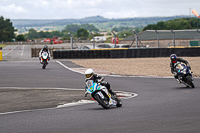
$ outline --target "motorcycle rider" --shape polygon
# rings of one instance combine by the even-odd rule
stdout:
[[[47,45],[43,45],[45,46],[40,50],[39,55],[39,59],[41,62],[41,57],[43,52],[47,52],[48,54],[48,60],[50,60],[50,52]]]
[[[94,73],[93,69],[90,68],[86,70],[85,73],[85,78],[86,76],[85,82],[89,81],[87,80],[92,80],[96,83],[99,83],[107,88],[113,99],[118,100],[115,91],[114,93],[110,87],[110,84],[108,82],[104,81],[105,78]],[[85,97],[87,95],[86,93]]]
[[[187,61],[182,58],[178,58],[176,54],[171,54],[170,57],[171,60],[170,65],[171,69],[171,73],[174,74],[174,78],[176,79],[178,83],[182,83],[181,82],[178,78],[178,76],[176,68],[175,69],[174,65],[177,61],[185,63],[187,67],[191,70],[191,68],[188,62],[189,61]]]

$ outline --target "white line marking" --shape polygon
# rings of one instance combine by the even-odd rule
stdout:
[[[91,103],[95,103],[95,101],[93,100],[80,100],[77,102],[68,103],[66,104],[57,106],[56,108],[70,107],[73,106],[86,104]]]
[[[86,89],[81,89],[73,88],[75,89],[71,88],[51,88],[53,87],[49,88],[45,87],[44,88],[32,87],[0,87],[0,89],[39,89],[37,90],[44,89],[53,89],[51,90],[55,89],[66,90],[80,90],[81,91]]]
[[[65,65],[59,61],[55,61],[65,68],[71,71],[76,72],[81,74],[85,74],[83,72],[77,71],[70,68]]]
[[[98,74],[102,76],[118,77],[133,77],[148,78],[175,78],[172,76],[161,76],[147,75],[142,76],[138,75],[133,76],[135,75],[131,76],[125,75],[112,75],[102,74]],[[69,70],[77,73],[84,74],[84,73],[70,68],[65,65],[59,61],[55,61],[65,68]]]
[[[22,52],[21,53],[21,57],[23,55],[24,51],[25,44],[24,46],[23,44]]]
[[[11,50],[4,54],[2,55],[4,56],[9,54],[19,45],[16,45],[16,46],[11,49]]]
[[[60,108],[69,107],[80,105],[81,105],[87,104],[94,103],[97,101],[91,100],[81,100],[77,102],[68,103],[63,105],[59,105],[56,107],[50,108],[38,109],[26,110],[16,111],[10,112],[0,113],[0,115],[5,115],[9,114],[20,113],[34,111],[40,111],[54,109]],[[83,90],[85,89],[80,89],[64,88],[40,88],[34,87],[30,88],[26,87],[0,87],[0,89],[4,89],[8,88],[15,89],[58,89],[73,90]],[[117,94],[123,95],[124,94],[124,96],[129,96],[127,97],[119,97],[122,99],[126,99],[133,98],[138,96],[138,94],[130,92],[119,91],[115,91],[120,93]],[[123,94],[121,94],[122,92]]]

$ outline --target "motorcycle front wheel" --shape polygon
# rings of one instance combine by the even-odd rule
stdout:
[[[44,63],[42,67],[44,70],[46,67],[46,65]]]
[[[45,69],[47,64],[46,60],[45,62],[44,60],[43,63],[42,68]]]
[[[111,108],[110,107],[108,99],[103,99],[97,94],[95,95],[94,96],[95,100],[104,108],[107,109]]]
[[[188,76],[186,77],[187,81],[187,84],[191,86],[190,87],[194,88],[195,87],[193,82],[190,76]]]

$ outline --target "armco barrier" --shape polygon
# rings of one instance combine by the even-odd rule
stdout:
[[[56,59],[80,59],[101,58],[132,58],[151,57],[169,57],[171,53],[172,55],[173,53],[177,54],[179,56],[186,56],[190,57],[195,56],[200,56],[200,47],[195,47],[197,48],[143,48],[127,49],[123,49],[117,50],[119,49],[100,50],[54,50],[53,53],[53,58]]]

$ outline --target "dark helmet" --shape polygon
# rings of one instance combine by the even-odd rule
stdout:
[[[44,49],[48,49],[48,46],[46,45],[44,45]]]
[[[176,54],[172,54],[171,53],[170,58],[173,63],[176,63],[177,59],[177,55]]]
[[[48,47],[47,45],[44,45],[43,50],[47,51]]]

